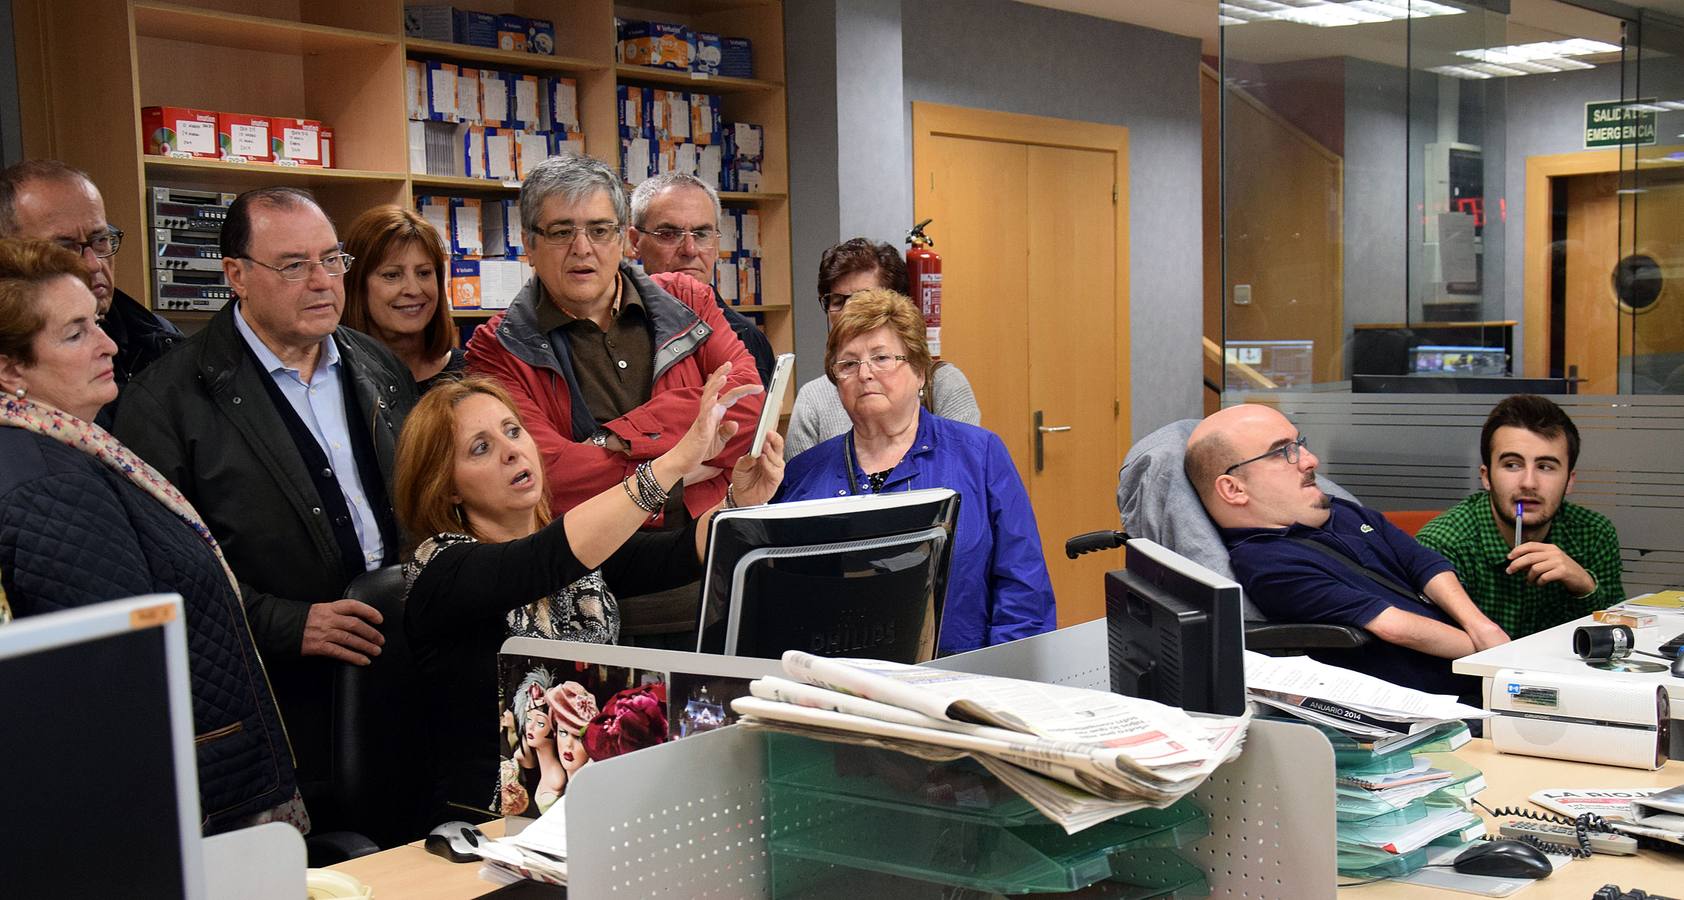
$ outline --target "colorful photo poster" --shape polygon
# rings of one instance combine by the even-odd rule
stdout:
[[[732,699],[749,694],[747,679],[677,674],[610,665],[548,658],[502,655],[501,659],[501,714],[498,800],[500,814],[538,817],[565,795],[569,781],[588,763],[729,725],[736,720],[728,707]]]

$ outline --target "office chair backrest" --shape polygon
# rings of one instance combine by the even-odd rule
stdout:
[[[1117,500],[1123,526],[1130,536],[1149,539],[1232,580],[1233,576],[1227,549],[1191,483],[1186,478],[1184,464],[1186,442],[1200,419],[1185,419],[1163,426],[1131,446],[1120,469]],[[1317,484],[1330,495],[1357,502],[1351,494],[1318,474]],[[1246,621],[1257,621],[1265,619],[1248,598],[1243,601]]]
[[[410,651],[404,627],[404,600],[406,589],[400,566],[388,566],[357,577],[347,589],[346,595],[375,607],[384,616],[380,630],[385,639],[381,654],[368,666],[340,665],[335,671],[333,729],[333,795],[349,826],[387,848],[425,836],[434,779],[431,738],[426,729],[429,718],[418,670]]]

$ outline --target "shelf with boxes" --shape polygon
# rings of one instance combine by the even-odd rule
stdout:
[[[407,26],[404,0],[13,0],[26,156],[59,158],[88,171],[103,192],[111,222],[132,231],[150,230],[153,188],[230,194],[274,183],[309,188],[341,228],[372,206],[432,196],[502,202],[518,200],[521,147],[509,136],[514,158],[508,178],[468,178],[465,171],[410,171],[406,62],[439,61],[465,68],[573,81],[576,119],[562,129],[591,155],[617,165],[622,158],[615,91],[621,84],[718,96],[721,120],[762,126],[762,175],[756,189],[721,192],[727,208],[758,213],[762,245],[761,303],[739,302],[738,308],[759,318],[778,350],[792,348],[782,14],[779,0],[647,0],[617,7],[612,0],[457,0],[455,7],[482,5],[490,12],[554,25],[536,37],[521,26],[528,43],[551,54],[458,42],[455,30],[423,34]],[[215,156],[147,154],[142,106],[238,113],[269,123],[272,148],[275,120],[312,120],[334,131],[327,168],[224,161],[220,137]],[[732,36],[751,52],[745,69],[678,73],[619,58],[615,18],[669,20],[696,33]],[[154,253],[126,251],[115,258],[118,285],[155,307]],[[66,76],[95,70],[118,73],[118,92],[131,91],[139,103],[112,105],[110,80]],[[526,159],[537,157],[535,139],[528,137]],[[134,249],[155,251],[152,242],[133,242]],[[208,314],[169,311],[187,319]],[[464,319],[490,314],[463,310]]]
[[[316,54],[394,45],[397,38],[393,35],[263,16],[228,12],[177,3],[137,2],[131,4],[136,35],[267,53]]]

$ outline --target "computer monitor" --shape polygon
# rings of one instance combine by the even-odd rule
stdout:
[[[1106,573],[1105,581],[1111,687],[1114,692],[1148,699],[1194,711],[1237,716],[1244,711],[1244,687],[1242,590],[1238,584],[1150,540],[1139,538],[1128,540],[1124,570]]]
[[[0,629],[0,819],[7,823],[6,838],[0,842],[0,895],[22,897],[205,898],[206,892],[186,645],[180,596],[153,595],[21,619]]]
[[[714,515],[709,530],[698,637],[698,652],[776,658],[795,648],[822,656],[876,658],[916,664],[935,658],[960,497],[953,490],[942,488],[897,493],[831,498],[721,511]]]

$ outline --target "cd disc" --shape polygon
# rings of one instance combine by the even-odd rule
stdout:
[[[1597,662],[1585,662],[1588,667],[1606,671],[1646,673],[1654,673],[1667,671],[1667,666],[1659,663],[1637,660],[1628,658],[1616,660],[1609,660]]]

